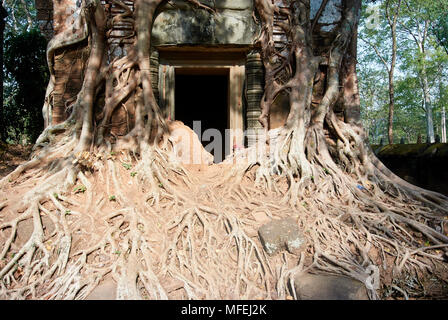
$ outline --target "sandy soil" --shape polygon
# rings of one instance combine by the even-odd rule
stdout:
[[[445,264],[441,264],[433,271],[432,276],[423,276],[419,283],[415,278],[404,279],[400,279],[399,282],[406,282],[408,288],[411,287],[415,288],[415,296],[410,299],[448,299],[448,272]],[[208,188],[218,178],[231,168],[228,164],[219,164],[217,165],[185,165],[188,172],[193,179],[195,187],[190,190],[190,194],[200,195],[203,190]],[[32,146],[8,145],[0,145],[0,178],[5,176],[29,158]],[[32,232],[33,228],[30,219],[21,223],[18,235],[18,241],[17,245],[23,244]],[[258,227],[269,220],[266,214],[261,214],[253,217],[254,222],[250,229],[254,232],[248,232],[252,237],[257,238],[256,231]],[[403,300],[402,295],[391,289],[382,288],[382,299],[393,299]],[[400,287],[403,283],[397,283],[397,280],[392,281],[392,276],[387,282],[387,276],[382,281],[390,288],[396,285]],[[50,234],[53,230],[52,222],[48,219],[43,222],[46,234]],[[73,248],[82,248],[83,242],[83,237],[77,237],[75,234]],[[127,188],[130,194],[136,197],[135,202],[140,195],[137,189],[133,190],[133,185],[130,184]],[[74,200],[78,201],[82,203],[86,200],[84,194],[77,194]],[[120,205],[115,201],[111,201],[105,206],[110,206],[109,210]],[[123,169],[123,176],[128,176],[130,173]],[[100,293],[102,299],[109,299],[105,295]],[[105,190],[95,190],[94,194],[99,193]],[[242,184],[249,183],[243,179]],[[85,226],[85,230],[89,230],[89,226]],[[391,267],[394,261],[389,261]],[[100,225],[96,225],[95,228],[100,228]],[[390,276],[393,271],[390,267]],[[269,202],[272,199],[264,199]],[[68,220],[73,219],[69,215]],[[112,291],[106,288],[107,292]]]
[[[29,157],[32,149],[32,145],[26,146],[18,145],[14,145],[0,144],[0,178],[4,177],[14,170],[17,166],[26,161]]]

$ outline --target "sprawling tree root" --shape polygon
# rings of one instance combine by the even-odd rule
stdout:
[[[107,62],[105,38],[108,24],[98,1],[83,2],[79,24],[84,27],[66,43],[56,37],[49,49],[50,70],[54,50],[88,39],[91,47],[82,89],[70,108],[70,117],[62,123],[48,126],[38,140],[32,159],[0,181],[0,299],[85,299],[104,281],[114,280],[117,299],[283,299],[297,296],[293,286],[297,275],[303,272],[342,274],[364,282],[371,299],[382,297],[381,284],[390,286],[407,297],[410,289],[387,281],[387,275],[391,273],[396,280],[409,275],[418,277],[441,265],[445,266],[448,238],[442,233],[448,209],[448,199],[442,195],[415,187],[396,177],[379,162],[370,150],[352,114],[356,114],[356,76],[354,72],[352,35],[357,21],[357,6],[347,0],[340,35],[335,38],[327,56],[314,56],[310,34],[317,24],[311,24],[308,14],[309,1],[292,1],[289,10],[276,8],[269,0],[256,0],[255,4],[262,26],[259,40],[265,65],[267,82],[260,120],[273,140],[261,141],[221,166],[216,166],[198,176],[176,162],[170,142],[168,127],[155,100],[150,81],[150,32],[154,15],[162,0],[139,0],[136,4],[134,46],[130,46],[127,56]],[[268,221],[293,216],[306,239],[306,249],[297,256],[287,252],[267,257],[260,243],[256,230]],[[284,128],[269,131],[269,108],[279,93],[289,94],[291,111]],[[133,128],[128,118],[123,119],[129,129],[124,137],[114,137],[110,130],[112,116],[118,107],[135,107],[135,122]],[[287,16],[279,25],[291,40],[286,47],[287,55],[278,53],[273,38],[274,14]],[[314,92],[319,67],[326,67],[325,90]],[[54,83],[50,83],[45,109],[49,114]],[[339,102],[345,107],[345,118],[338,115],[334,108]],[[133,19],[127,10],[115,19]],[[98,96],[104,91],[104,106],[98,107]],[[195,0],[188,1],[212,12],[214,11]],[[345,90],[338,94],[341,82]],[[317,14],[322,14],[326,0]],[[115,5],[127,7],[118,0]]]
[[[48,179],[41,169],[31,169],[15,181],[2,179],[4,191],[25,189],[28,196],[23,203],[15,203],[15,198],[8,199],[2,210],[2,221],[10,221],[0,226],[4,240],[1,255],[1,296],[10,299],[85,299],[105,277],[112,277],[117,283],[116,297],[124,299],[188,299],[256,299],[282,299],[289,295],[294,296],[293,281],[298,273],[307,271],[343,274],[364,282],[372,298],[377,298],[382,273],[394,271],[395,276],[432,268],[436,262],[444,260],[440,251],[447,247],[446,237],[430,226],[443,222],[443,216],[436,216],[433,210],[408,197],[406,201],[391,201],[407,194],[397,188],[385,191],[364,179],[363,190],[358,189],[359,180],[346,174],[339,175],[337,180],[325,172],[315,176],[321,189],[310,183],[300,189],[299,197],[292,203],[290,193],[268,192],[266,188],[252,189],[250,178],[255,179],[256,171],[252,170],[229,192],[229,183],[218,187],[213,179],[191,182],[181,167],[166,169],[173,165],[164,149],[152,149],[155,154],[137,156],[127,151],[116,151],[100,156],[80,157],[76,162],[79,169],[75,186],[65,190],[61,188],[64,175],[52,174],[53,179],[61,179],[54,187],[45,189]],[[264,222],[257,219],[259,212],[270,218],[295,217],[307,240],[307,250],[299,257],[286,253],[281,256],[267,257],[261,247],[256,231]],[[33,227],[26,239],[16,236],[20,222],[32,221]],[[337,186],[352,185],[349,191]],[[416,240],[415,231],[420,232],[420,239]],[[89,163],[95,170],[88,172]]]
[[[313,55],[314,40],[311,35],[316,23],[311,24],[308,14],[309,1],[291,1],[290,11],[282,11],[269,1],[255,1],[263,26],[259,41],[266,71],[266,84],[260,121],[268,131],[269,109],[276,97],[282,92],[289,94],[291,110],[285,127],[267,132],[263,141],[227,161],[239,164],[226,176],[225,183],[240,184],[244,176],[250,173],[261,190],[271,190],[284,194],[283,203],[301,211],[306,210],[308,218],[300,224],[310,231],[309,239],[313,246],[313,261],[307,270],[318,269],[325,272],[341,273],[364,282],[371,298],[376,298],[380,280],[380,269],[387,270],[387,255],[394,255],[394,275],[431,268],[435,262],[446,260],[448,237],[443,234],[443,222],[448,213],[448,197],[413,186],[394,175],[372,153],[362,129],[352,117],[354,110],[350,109],[359,105],[353,59],[356,46],[352,38],[356,27],[359,3],[347,1],[340,30],[329,50],[328,58]],[[289,57],[285,55],[276,48],[273,39],[273,26],[283,30],[289,39]],[[326,84],[324,92],[313,92],[314,84],[309,80],[316,79],[319,64],[327,67]],[[304,268],[295,267],[285,273],[282,279],[289,281]],[[345,109],[345,119],[338,118],[333,110],[336,104],[341,104]],[[286,22],[276,23],[272,20],[273,15],[284,15]],[[373,252],[380,252],[381,258],[376,261]],[[423,237],[424,241],[417,241],[416,234]],[[341,81],[345,86],[340,97]],[[280,188],[286,184],[286,190]]]
[[[150,82],[149,61],[151,18],[161,1],[137,1],[136,44],[124,58],[116,59],[106,66],[104,57],[106,24],[101,6],[94,2],[83,2],[79,19],[84,31],[81,35],[74,35],[68,44],[55,38],[50,47],[49,62],[54,51],[82,40],[88,36],[91,48],[82,90],[72,105],[70,117],[62,123],[48,126],[37,142],[32,160],[28,162],[0,181],[5,200],[2,204],[2,221],[9,221],[0,226],[3,241],[0,296],[11,299],[83,299],[109,274],[117,283],[116,297],[120,299],[136,299],[141,298],[164,299],[172,297],[187,298],[209,298],[270,297],[273,284],[266,258],[255,240],[247,235],[241,225],[244,220],[209,205],[209,201],[199,206],[203,190],[196,190],[194,198],[188,189],[193,185],[187,173],[173,158],[167,126],[155,101]],[[110,143],[107,129],[114,111],[122,102],[135,100],[135,126],[126,137],[121,138],[113,147]],[[92,126],[95,98],[104,82],[105,103],[98,129]],[[33,220],[33,230],[24,244],[18,236],[20,223]],[[50,83],[45,111],[49,112],[53,83]],[[18,202],[11,190],[20,190],[22,201]],[[211,11],[198,2],[190,2]]]
[[[4,262],[1,269],[1,296],[6,298],[80,299],[85,298],[105,276],[110,275],[117,281],[117,298],[129,299],[204,298],[270,298],[273,284],[269,263],[254,235],[248,236],[245,230],[250,223],[243,213],[233,214],[239,209],[247,213],[247,208],[224,208],[216,209],[210,199],[216,199],[214,193],[201,190],[185,190],[185,176],[180,169],[162,172],[151,177],[159,183],[155,186],[147,183],[148,177],[144,158],[136,162],[128,153],[122,152],[96,163],[97,171],[87,177],[79,170],[78,185],[72,190],[48,189],[44,196],[32,189],[28,193],[34,193],[37,197],[25,211],[10,222],[1,225],[2,235],[6,235],[1,257]],[[28,241],[21,246],[16,240],[18,224],[31,218],[34,226]],[[2,212],[9,212],[1,218],[14,217],[21,206],[8,203]],[[158,149],[159,161],[169,162],[163,158],[164,153]],[[152,165],[151,172],[162,170],[162,166]],[[191,196],[192,191],[198,198],[208,194],[202,201]],[[26,187],[26,183],[21,180],[16,184]]]

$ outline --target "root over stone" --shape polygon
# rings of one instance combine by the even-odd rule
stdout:
[[[345,0],[338,32],[327,40],[328,47],[315,44],[319,23],[309,19],[310,1],[283,1],[289,5],[281,8],[268,0],[254,0],[255,16],[261,25],[259,38],[253,46],[261,52],[266,74],[266,83],[260,120],[266,131],[257,144],[231,156],[223,164],[202,166],[184,165],[177,160],[168,120],[163,117],[151,86],[150,59],[152,22],[162,0],[136,0],[134,15],[128,10],[110,21],[99,0],[82,1],[77,23],[83,28],[70,36],[55,36],[48,50],[51,79],[44,108],[47,115],[50,111],[55,78],[52,67],[55,51],[71,50],[88,39],[89,53],[81,90],[65,111],[70,111],[66,121],[49,124],[38,140],[31,159],[0,181],[0,299],[86,299],[104,279],[112,279],[118,299],[282,299],[295,296],[294,281],[300,272],[344,274],[363,283],[371,299],[381,298],[389,287],[409,297],[411,288],[398,280],[409,277],[418,281],[433,270],[447,267],[448,237],[443,233],[448,213],[448,197],[411,185],[391,173],[372,153],[359,122],[359,99],[356,75],[356,33],[360,4],[358,0]],[[258,229],[270,220],[291,217],[303,232],[306,242],[305,250],[296,254],[285,252],[272,256],[266,255],[258,236]],[[112,25],[124,19],[135,27],[127,39],[127,56],[109,59],[107,37]],[[289,96],[290,113],[284,127],[273,130],[269,128],[270,107],[280,93]],[[112,119],[118,107],[127,109],[121,123],[127,128],[125,135],[114,134]],[[283,31],[288,41],[280,50],[273,38],[274,25]],[[186,1],[214,15],[216,11],[195,0]],[[323,1],[317,14],[321,15],[328,1]],[[112,1],[125,9],[123,1]]]

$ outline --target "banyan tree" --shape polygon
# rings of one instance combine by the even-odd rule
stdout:
[[[448,211],[448,197],[411,185],[388,170],[373,154],[361,124],[356,64],[357,32],[361,7],[361,0],[84,0],[42,1],[37,2],[42,29],[49,38],[47,57],[51,77],[43,107],[45,128],[35,145],[30,160],[0,181],[0,297],[11,299],[85,299],[100,285],[109,281],[114,287],[114,297],[121,299],[283,299],[288,296],[297,297],[293,282],[303,273],[341,275],[361,282],[371,299],[381,298],[384,287],[411,275],[418,278],[446,264],[447,236],[442,232]],[[287,218],[300,229],[303,241],[299,250],[267,254],[257,231],[266,223]],[[179,143],[181,137],[200,145],[198,135],[187,128],[201,120],[202,129],[214,128],[222,134],[222,149],[213,151],[226,157],[220,163],[199,146],[201,159],[194,165],[179,156],[189,148]]]

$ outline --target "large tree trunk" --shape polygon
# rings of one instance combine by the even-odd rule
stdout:
[[[395,100],[395,87],[394,78],[396,62],[397,50],[397,44],[396,25],[398,16],[397,12],[391,25],[392,47],[392,57],[391,64],[389,72],[389,115],[388,134],[389,144],[394,144],[393,135],[393,122],[394,118]]]
[[[448,238],[436,228],[447,213],[447,197],[418,188],[396,177],[373,155],[361,125],[356,64],[357,28],[361,4],[359,0],[275,0],[254,0],[254,17],[259,21],[261,33],[253,48],[260,50],[265,70],[265,89],[260,120],[265,129],[264,138],[250,148],[235,153],[224,164],[200,169],[197,176],[176,160],[173,136],[169,121],[163,117],[151,86],[151,31],[157,10],[164,0],[135,0],[135,11],[124,2],[113,0],[104,7],[99,0],[84,0],[78,9],[74,1],[66,0],[64,4],[77,12],[75,22],[64,17],[55,27],[56,33],[48,48],[48,59],[51,76],[44,108],[47,115],[53,113],[53,119],[37,141],[32,159],[0,181],[0,210],[8,209],[0,228],[3,244],[0,254],[0,298],[83,299],[110,274],[116,286],[116,297],[123,299],[225,299],[284,298],[296,295],[290,285],[296,275],[306,271],[339,273],[363,282],[370,298],[378,298],[380,285],[392,268],[385,254],[394,253],[394,277],[428,268],[441,259],[439,251],[447,246]],[[304,251],[287,253],[275,256],[266,256],[256,230],[272,218],[277,220],[291,215],[303,229]],[[270,109],[279,93],[289,97],[290,112],[283,128],[270,130]],[[110,37],[115,26],[125,22],[134,26],[124,45],[125,56],[109,56]],[[83,66],[78,84],[70,86],[75,77],[64,77],[64,57]],[[34,227],[26,242],[16,237],[22,221],[31,220]],[[196,0],[186,1],[214,15],[215,10]],[[422,249],[414,232],[432,245]],[[113,128],[125,124],[124,135],[114,134]],[[279,31],[287,40],[280,46],[275,36]],[[121,118],[115,113],[120,107],[126,110]],[[67,87],[73,99],[63,98]]]
[[[397,53],[397,24],[399,16],[401,4],[401,0],[398,3],[394,13],[391,18],[389,11],[390,11],[389,2],[387,2],[386,7],[386,13],[390,28],[391,28],[392,47],[392,51],[391,64],[389,70],[389,113],[388,134],[389,144],[393,144],[393,126],[395,103],[395,86],[394,79],[396,63]]]
[[[442,107],[441,120],[441,127],[442,137],[441,142],[443,143],[447,143],[447,138],[446,121],[446,116],[445,107]]]
[[[422,82],[423,97],[423,101],[426,117],[426,127],[427,141],[430,143],[434,143],[435,141],[434,127],[433,116],[433,110],[429,89],[427,73],[425,66],[423,66],[423,69],[421,74],[422,78],[421,80]]]
[[[0,90],[0,96],[1,100],[0,111],[0,123],[4,123],[3,119],[4,111],[3,97],[4,97],[3,93],[4,85],[3,87],[4,75],[3,60],[4,44],[4,43],[5,20],[7,16],[7,13],[3,5],[0,8],[0,43],[1,47],[0,58],[0,83],[1,81]],[[5,126],[2,126],[2,130],[0,130],[0,141],[5,141],[6,137],[6,135]]]

